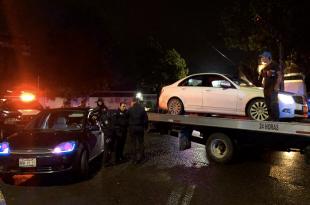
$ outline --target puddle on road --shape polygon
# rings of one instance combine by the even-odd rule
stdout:
[[[154,153],[152,152],[146,153],[147,162],[142,166],[144,167],[151,166],[155,166],[160,169],[171,168],[178,166],[182,166],[192,168],[199,168],[206,167],[209,165],[209,161],[206,157],[205,149],[203,147],[202,149],[198,147],[183,151],[173,150],[168,151],[166,150],[163,152],[157,153],[159,152]]]

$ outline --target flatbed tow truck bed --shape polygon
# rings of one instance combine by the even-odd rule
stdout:
[[[170,130],[179,129],[179,137],[190,140],[192,137],[193,130],[200,133],[199,138],[203,138],[202,142],[205,143],[208,156],[214,161],[219,162],[227,162],[231,160],[236,151],[243,146],[250,145],[268,147],[274,148],[278,150],[297,150],[306,155],[306,161],[310,162],[310,123],[294,122],[257,121],[253,120],[233,118],[213,117],[209,117],[193,115],[175,115],[155,113],[148,113],[149,121],[157,126],[156,127],[165,133]]]

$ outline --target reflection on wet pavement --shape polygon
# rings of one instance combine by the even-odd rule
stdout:
[[[256,151],[246,152],[234,163],[222,165],[208,162],[203,145],[192,143],[191,149],[179,152],[178,139],[170,136],[161,136],[157,134],[148,134],[145,139],[146,163],[139,165],[134,165],[129,162],[102,169],[94,170],[92,178],[83,182],[73,181],[66,175],[41,176],[43,177],[19,175],[14,177],[14,185],[0,182],[1,189],[8,205],[22,204],[41,205],[44,201],[44,205],[53,204],[72,204],[76,205],[93,204],[122,204],[126,205],[151,204],[224,204],[282,204],[310,204],[310,187],[309,166],[304,163],[303,156],[298,153],[274,152],[266,152],[260,153]]]

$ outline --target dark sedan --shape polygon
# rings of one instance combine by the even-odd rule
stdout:
[[[104,136],[99,127],[96,118],[92,118],[92,110],[85,108],[63,108],[57,109],[44,110],[40,113],[22,130],[0,141],[0,173],[2,173],[4,179],[9,179],[15,174],[32,173],[30,174],[52,173],[70,171],[74,172],[77,176],[84,177],[88,175],[89,162],[98,156],[102,156],[104,145]]]

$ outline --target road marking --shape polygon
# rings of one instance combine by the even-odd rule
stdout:
[[[3,195],[1,191],[0,192],[0,205],[6,205],[6,203]]]
[[[180,200],[181,196],[182,198],[183,187],[178,187],[177,189],[172,191],[168,199],[167,205],[177,205]]]
[[[192,185],[188,187],[186,191],[185,196],[184,196],[182,201],[182,205],[189,205],[193,196],[196,186],[197,185]]]
[[[185,189],[185,187],[179,187],[175,190],[173,190],[169,196],[168,200],[167,205],[175,205],[180,204],[181,201],[181,205],[189,205],[193,196],[196,186],[197,185],[191,185],[186,188],[185,194],[183,194]]]

